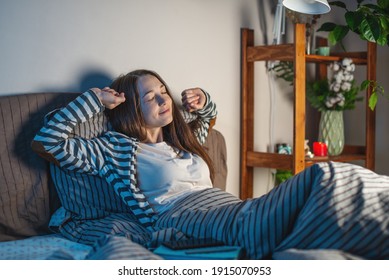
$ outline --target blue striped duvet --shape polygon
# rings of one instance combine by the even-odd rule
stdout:
[[[389,177],[381,176],[361,167],[349,164],[329,162],[312,166],[274,189],[268,194],[258,198],[242,201],[230,194],[217,189],[208,189],[192,194],[178,202],[172,209],[161,216],[154,226],[154,231],[146,230],[132,215],[113,213],[104,218],[70,222],[64,225],[61,233],[73,241],[83,242],[82,237],[97,241],[90,246],[79,244],[78,248],[82,248],[82,258],[93,259],[160,259],[150,251],[164,241],[174,239],[211,237],[221,240],[230,245],[238,245],[244,247],[247,259],[264,259],[277,257],[300,258],[350,258],[389,259]],[[75,243],[70,241],[61,243],[70,248],[58,249],[58,237],[52,240],[50,235],[23,241],[3,242],[0,246],[0,258],[16,259],[45,258],[79,259],[81,255],[71,256]],[[26,250],[28,243],[34,250]],[[24,250],[18,250],[18,243]],[[51,243],[54,250],[50,250]]]
[[[261,197],[245,201],[240,201],[229,194],[216,189],[208,189],[199,193],[193,194],[179,202],[172,210],[162,216],[157,222],[157,226],[164,228],[174,228],[190,236],[197,237],[212,237],[223,241],[231,245],[239,245],[245,248],[248,258],[253,259],[271,258],[273,253],[293,248],[302,249],[338,249],[364,258],[375,259],[389,259],[389,177],[381,176],[361,167],[349,164],[329,162],[315,165],[307,169],[274,189],[268,194]]]
[[[149,249],[153,249],[166,240],[185,238],[204,238],[211,237],[223,241],[229,245],[238,245],[244,247],[247,259],[265,259],[272,258],[273,254],[286,251],[291,248],[300,250],[319,249],[336,250],[369,259],[389,259],[389,177],[376,174],[359,166],[342,163],[329,162],[317,164],[307,169],[283,183],[264,196],[243,201],[228,193],[215,188],[202,190],[178,201],[172,209],[160,216],[154,226],[154,231],[150,232],[143,227],[132,217],[125,214],[112,214],[103,219],[72,222],[65,225],[62,233],[75,240],[85,238],[107,239],[111,236],[122,236]],[[116,252],[111,250],[108,258],[114,257]],[[132,250],[132,255],[126,257],[133,258],[136,253]],[[126,253],[121,252],[121,258],[125,258]],[[94,251],[99,252],[98,246]],[[142,250],[139,255],[145,254]]]

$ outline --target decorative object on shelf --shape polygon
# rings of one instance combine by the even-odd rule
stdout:
[[[286,143],[279,143],[277,144],[276,145],[276,152],[280,154],[292,154],[292,147]]]
[[[320,46],[322,47],[318,47],[316,50],[316,54],[323,56],[329,56],[330,54],[330,47],[328,46]]]
[[[389,45],[389,30],[388,26],[389,22],[389,0],[377,0],[377,4],[368,3],[364,5],[365,0],[355,0],[357,7],[354,11],[349,10],[344,2],[346,1],[333,1],[329,3],[332,6],[343,8],[346,11],[344,15],[346,23],[345,25],[329,22],[323,23],[317,31],[323,31],[328,32],[328,39],[330,44],[335,45],[339,43],[344,51],[345,49],[342,41],[349,32],[350,31],[358,34],[360,39],[374,43],[382,46]],[[372,93],[368,101],[370,109],[374,111],[378,99],[378,95],[389,97],[385,94],[383,86],[378,85],[376,81],[367,80],[362,83],[361,87],[364,89],[371,87]]]
[[[355,108],[355,103],[364,99],[358,95],[360,89],[357,85],[356,87],[353,72],[355,71],[355,65],[350,58],[345,58],[341,61],[337,61],[330,64],[330,68],[332,71],[332,78],[330,79],[318,80],[312,83],[307,83],[307,98],[312,106],[321,112],[321,115],[319,127],[319,141],[326,143],[328,150],[328,154],[334,156],[342,153],[344,145],[344,134],[343,111]]]
[[[328,150],[327,145],[323,142],[314,142],[313,145],[313,152],[314,156],[319,156],[324,157],[328,155]]]
[[[318,80],[307,83],[307,98],[312,106],[320,111],[335,110],[340,111],[354,109],[356,101],[360,101],[364,98],[357,95],[361,89],[355,83],[354,77],[355,65],[350,58],[345,58],[340,61],[335,61],[330,64],[330,70],[332,70],[332,77],[328,79]]]
[[[336,156],[341,154],[343,150],[345,141],[344,132],[344,128],[343,111],[328,110],[330,111],[322,111],[319,126],[319,138],[318,136],[319,141],[325,143],[328,149],[328,154],[332,156]]]
[[[314,155],[310,150],[309,144],[309,140],[305,139],[304,149],[305,155],[305,156],[309,158],[313,158],[314,156]]]

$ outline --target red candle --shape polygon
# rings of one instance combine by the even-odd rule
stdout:
[[[315,156],[327,156],[327,145],[325,143],[321,142],[314,142],[313,145],[313,152]]]

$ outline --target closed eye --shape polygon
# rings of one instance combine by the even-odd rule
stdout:
[[[155,95],[152,96],[148,97],[147,97],[146,101],[149,102],[154,100],[155,99]]]

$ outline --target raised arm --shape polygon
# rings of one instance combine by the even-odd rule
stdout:
[[[195,133],[200,143],[203,145],[207,137],[209,131],[215,123],[217,114],[216,105],[211,99],[210,95],[205,91],[199,88],[193,88],[182,91],[182,103],[185,109],[183,112],[183,116],[187,123],[197,122],[193,127],[195,128]]]
[[[97,138],[89,140],[76,137],[70,139],[70,135],[77,124],[84,122],[93,116],[103,111],[105,107],[112,108],[123,101],[124,97],[111,92],[106,89],[101,90],[97,89],[92,89],[78,97],[56,113],[52,117],[37,134],[34,138],[32,143],[32,147],[34,151],[44,158],[55,163],[59,166],[74,171],[89,173],[96,175],[102,167],[104,163],[104,158],[101,151],[105,147],[104,138],[99,139]]]

